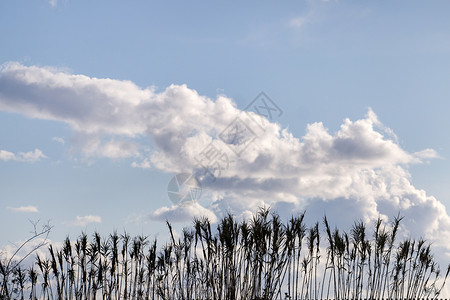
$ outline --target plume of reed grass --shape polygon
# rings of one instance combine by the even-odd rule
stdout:
[[[291,217],[285,225],[279,216],[268,209],[260,209],[251,220],[238,222],[230,213],[214,227],[206,218],[194,220],[192,228],[185,228],[178,238],[171,224],[167,223],[170,239],[158,249],[156,238],[151,244],[147,236],[131,236],[127,233],[119,235],[115,232],[103,239],[97,232],[90,238],[84,232],[73,242],[68,236],[59,249],[50,244],[46,256],[36,255],[35,265],[25,269],[20,265],[6,261],[0,259],[1,299],[155,299],[159,300],[238,299],[264,300],[271,299],[400,299],[438,298],[450,271],[450,265],[443,276],[432,255],[431,246],[421,239],[416,241],[409,239],[397,242],[396,238],[401,218],[397,216],[389,226],[380,219],[376,221],[372,235],[367,234],[366,224],[361,221],[355,222],[349,233],[332,228],[327,217],[323,219],[324,230],[318,222],[308,228],[304,222],[304,213]]]

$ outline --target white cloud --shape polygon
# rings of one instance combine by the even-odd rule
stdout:
[[[70,224],[74,226],[81,226],[83,227],[90,223],[101,223],[102,221],[100,216],[90,215],[86,215],[88,216],[76,216],[76,217],[75,221],[71,222]]]
[[[8,207],[6,208],[12,211],[18,212],[33,213],[38,213],[39,211],[37,207],[35,206],[22,206],[18,207]]]
[[[308,17],[306,16],[296,16],[298,17],[291,18],[288,22],[288,26],[290,27],[299,29],[305,26],[308,22]]]
[[[87,157],[103,157],[112,159],[116,159],[140,156],[138,146],[135,142],[127,140],[117,140],[113,138],[102,142],[100,138],[93,136],[82,135],[75,138],[74,141],[82,150],[82,153]]]
[[[64,145],[65,144],[65,140],[63,138],[59,137],[53,137],[52,140],[53,141],[57,142]]]
[[[49,4],[53,7],[56,7],[57,5],[58,0],[49,0]]]
[[[307,27],[313,25],[320,24],[324,22],[330,18],[327,15],[327,11],[329,7],[327,4],[323,5],[316,1],[309,1],[302,13],[292,17],[288,19],[285,25],[289,28],[299,31],[301,31]]]
[[[151,163],[149,158],[145,158],[140,162],[132,162],[131,166],[135,168],[138,168],[147,169],[151,168]]]
[[[415,236],[422,236],[432,240],[437,245],[444,245],[450,237],[450,219],[444,206],[438,200],[413,186],[407,169],[408,165],[438,156],[431,148],[411,154],[400,147],[394,132],[382,124],[371,109],[361,120],[344,120],[338,131],[332,133],[320,122],[309,124],[303,137],[297,137],[278,124],[265,120],[259,125],[253,120],[259,116],[240,111],[232,100],[222,95],[212,100],[183,85],[172,85],[158,94],[151,88],[141,89],[132,82],[75,75],[47,68],[28,67],[15,63],[3,65],[0,74],[0,110],[18,113],[34,118],[57,120],[70,125],[75,132],[70,141],[74,151],[78,151],[87,157],[136,158],[133,167],[152,168],[175,173],[199,171],[198,160],[203,149],[211,144],[228,156],[229,166],[223,169],[215,182],[201,181],[203,189],[215,195],[208,206],[163,207],[152,213],[152,218],[187,220],[202,213],[216,219],[227,211],[239,216],[247,216],[261,206],[275,207],[281,215],[288,215],[295,211],[306,209],[312,217],[321,218],[325,210],[331,219],[350,223],[356,218],[372,220],[380,215],[388,219],[400,212],[404,217],[405,229]],[[257,136],[238,157],[232,150],[239,150],[240,144],[227,144],[217,137],[238,116]],[[150,156],[143,154],[145,148],[138,143],[144,137],[150,138],[154,147]],[[4,161],[12,154],[2,153]],[[85,217],[79,217],[82,224]]]
[[[420,160],[420,158],[427,159],[437,158],[441,158],[437,152],[433,149],[424,149],[424,150],[417,152],[414,153],[414,156],[418,157]]]
[[[0,150],[0,159],[4,161],[15,160],[16,157],[14,153],[6,151],[7,150]]]
[[[47,245],[51,245],[55,248],[61,248],[61,242],[55,242],[49,239],[47,239],[40,237],[35,238],[30,241],[21,240],[9,245],[7,245],[0,249],[0,253],[3,258],[1,259],[14,257],[14,261],[19,261],[23,259],[21,266],[27,268],[33,266],[36,262],[36,255],[38,255],[42,258],[44,257],[48,257],[49,253],[48,252]],[[16,252],[19,248],[19,252]]]
[[[162,207],[153,212],[150,216],[153,220],[165,221],[167,220],[170,222],[189,222],[196,218],[200,218],[205,217],[209,219],[213,223],[217,222],[217,216],[211,211],[203,207],[197,202],[192,202],[182,205],[175,205],[171,207]]]
[[[28,162],[33,163],[39,161],[43,158],[47,158],[42,152],[41,150],[37,149],[33,150],[35,151],[25,152],[20,152],[16,154],[13,153],[5,150],[0,150],[0,160],[7,161]]]
[[[32,152],[27,152],[25,153],[21,152],[16,155],[16,160],[22,162],[34,162],[38,161],[42,158],[46,158],[46,157],[42,152],[41,150],[37,149],[36,149]]]

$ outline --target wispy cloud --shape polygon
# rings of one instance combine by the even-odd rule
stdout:
[[[38,213],[39,211],[37,207],[35,206],[27,206],[13,207],[9,207],[8,205],[7,209],[8,209],[15,212],[32,213]]]
[[[417,152],[414,153],[415,156],[421,159],[426,159],[443,158],[433,149],[424,149],[424,150]]]
[[[47,158],[48,157],[44,155],[41,150],[37,149],[33,150],[35,151],[25,152],[20,152],[16,154],[5,150],[0,150],[0,160],[7,161],[11,161],[24,162],[33,163],[39,161],[43,158]]]
[[[151,168],[150,158],[144,158],[142,161],[138,162],[132,162],[132,167],[137,168],[147,169]]]
[[[65,140],[61,137],[53,137],[52,140],[53,141],[57,142],[64,145],[65,144]]]
[[[299,29],[303,28],[306,24],[307,25],[310,20],[309,20],[308,16],[297,16],[288,20],[287,25],[292,28]]]
[[[76,218],[74,221],[70,222],[71,225],[76,226],[81,226],[83,227],[91,223],[101,223],[102,221],[100,216],[92,215],[89,215],[85,216],[76,216]]]
[[[57,5],[58,0],[49,0],[49,4],[53,7],[56,7]]]

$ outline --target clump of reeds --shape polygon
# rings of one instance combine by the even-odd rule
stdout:
[[[67,238],[59,250],[52,245],[48,246],[48,255],[44,257],[37,255],[35,264],[24,270],[20,263],[0,262],[0,299],[179,299],[183,300],[200,299],[402,299],[437,298],[444,285],[450,268],[442,275],[431,253],[430,245],[423,240],[405,240],[397,243],[396,238],[401,218],[397,218],[388,226],[378,219],[372,234],[368,234],[364,222],[356,222],[348,233],[332,229],[327,218],[323,220],[323,230],[319,222],[308,228],[304,222],[304,213],[293,217],[284,224],[276,214],[262,208],[252,219],[239,222],[231,215],[226,215],[214,229],[208,219],[195,219],[192,228],[184,229],[180,238],[176,238],[171,224],[167,223],[170,236],[170,241],[158,248],[156,239],[151,241],[147,236],[132,237],[126,233],[120,235],[115,232],[104,239],[95,232],[90,240],[84,232],[74,242]]]

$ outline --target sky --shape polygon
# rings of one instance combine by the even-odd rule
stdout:
[[[226,2],[198,1],[89,1],[57,0],[11,1],[0,2],[0,186],[0,246],[10,246],[26,239],[35,221],[52,223],[51,240],[60,242],[67,235],[76,238],[82,231],[108,234],[115,230],[164,238],[167,233],[164,222],[168,220],[180,227],[189,225],[194,217],[206,216],[214,221],[229,212],[240,218],[248,217],[260,207],[269,206],[284,217],[306,210],[310,223],[319,220],[326,214],[332,223],[346,227],[359,218],[370,223],[380,216],[388,221],[398,214],[404,216],[403,234],[426,238],[434,244],[440,258],[450,260],[450,218],[447,211],[450,206],[450,141],[447,130],[450,126],[450,33],[449,2],[399,1],[287,1],[280,3],[265,1]],[[201,186],[201,197],[190,203],[176,204],[168,196],[168,185],[175,174],[195,174]],[[214,167],[205,160],[207,153],[215,155]]]

